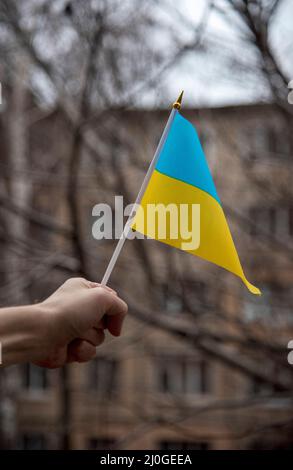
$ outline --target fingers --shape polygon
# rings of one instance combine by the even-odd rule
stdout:
[[[124,307],[126,306],[126,312],[122,314],[114,315],[109,314],[105,314],[101,321],[99,323],[99,327],[101,328],[108,329],[109,332],[114,336],[118,336],[121,334],[124,318],[127,312],[127,307],[125,303]],[[90,282],[92,288],[93,287],[100,287],[104,289],[110,293],[116,295],[118,298],[118,295],[116,291],[112,289],[107,286],[102,286],[99,284],[94,282]]]
[[[105,334],[102,328],[91,328],[80,337],[79,339],[84,340],[90,343],[94,346],[96,347],[103,343],[103,342],[105,338]]]
[[[67,361],[70,362],[76,361],[77,362],[86,362],[94,358],[96,354],[96,347],[103,343],[105,336],[104,331],[101,329],[90,328],[81,338],[76,339],[69,344],[68,348]]]
[[[80,363],[89,361],[95,357],[96,355],[96,347],[92,344],[87,341],[80,339],[76,339],[71,342],[68,347],[67,362],[71,362],[75,361]]]
[[[89,281],[88,282],[90,287],[100,287],[116,295],[117,295],[117,292],[113,289],[107,286],[103,286],[100,284],[95,282]]]
[[[41,360],[34,363],[40,367],[45,367],[51,369],[59,368],[60,367],[64,366],[67,360],[67,354],[66,347],[59,347],[61,348],[56,348],[48,357],[42,360]]]
[[[119,336],[121,332],[123,322],[128,309],[126,303],[119,297],[115,291],[107,286],[102,286],[98,283],[82,278],[73,278],[68,280],[47,301],[46,307],[50,310],[50,318],[54,318],[51,312],[55,313],[62,312],[59,316],[68,328],[67,342],[77,338],[84,339],[94,345],[99,344],[100,339],[95,337],[97,333],[91,332],[91,338],[83,337],[85,333],[92,329],[102,330],[107,328],[112,335]],[[51,303],[51,310],[49,308]]]
[[[74,340],[66,347],[59,348],[54,351],[49,357],[42,361],[37,362],[36,364],[42,367],[51,368],[49,369],[63,367],[66,363],[77,362],[86,362],[94,358],[96,354],[96,347],[103,343],[105,336],[104,332],[100,329],[96,329],[92,328],[85,333],[82,338],[78,338]]]
[[[101,286],[101,284],[96,282],[90,281],[84,278],[80,277],[75,277],[67,279],[61,287],[64,288],[64,287],[69,288],[74,288],[76,289],[78,287],[87,288],[100,287],[116,295],[117,295],[117,292],[111,288],[107,286]]]
[[[124,317],[128,310],[128,306],[118,295],[114,295],[103,287],[99,287],[95,289],[99,297],[100,304],[103,309],[105,314],[112,316],[120,315]]]
[[[107,323],[106,314],[97,324],[95,328],[97,329],[101,329],[103,330],[107,329]]]
[[[104,289],[103,291],[99,293],[99,301],[101,302],[104,314],[104,322],[105,326],[113,336],[119,336],[121,333],[123,322],[127,313],[128,309],[127,304],[121,299],[116,295],[114,295]]]
[[[67,361],[70,362],[76,361],[77,362],[86,362],[94,358],[96,354],[96,347],[103,343],[105,337],[104,330],[100,329],[91,328],[80,338],[74,340],[68,345]]]
[[[117,315],[115,316],[106,316],[105,319],[106,327],[110,333],[114,336],[120,336],[122,329],[123,324],[125,316],[121,315]]]

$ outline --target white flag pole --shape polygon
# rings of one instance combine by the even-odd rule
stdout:
[[[172,124],[177,112],[180,109],[183,95],[183,90],[177,100],[173,105],[172,110],[170,114],[166,125],[153,158],[151,162],[142,184],[132,209],[119,240],[116,246],[108,265],[102,280],[101,285],[106,286],[110,276],[113,270],[124,244],[131,230],[131,222],[134,215],[137,207],[140,203],[156,165],[160,154],[170,130]]]

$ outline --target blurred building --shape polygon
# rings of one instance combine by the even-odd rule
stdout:
[[[2,378],[2,442],[8,446],[29,449],[62,448],[65,438],[73,449],[208,449],[293,448],[293,416],[292,401],[274,386],[261,383],[225,363],[217,357],[217,345],[213,357],[202,349],[151,324],[142,323],[133,313],[136,305],[152,311],[157,304],[158,315],[166,315],[176,324],[199,331],[209,325],[210,330],[224,338],[240,326],[243,335],[253,331],[263,341],[286,345],[293,336],[293,260],[289,250],[293,245],[292,164],[293,149],[291,132],[285,117],[274,107],[269,104],[183,111],[184,115],[196,125],[248,279],[263,290],[263,297],[256,298],[249,294],[239,280],[215,266],[151,240],[128,241],[111,279],[111,285],[133,301],[122,338],[108,340],[98,351],[97,359],[88,364],[68,366],[66,378],[61,370],[50,371],[31,365],[8,368]],[[115,193],[127,196],[125,203],[133,201],[169,112],[159,111],[118,111],[106,121],[96,143],[100,159],[94,172],[90,154],[85,154],[80,179],[81,212],[84,219],[82,230],[87,243],[89,269],[100,280],[115,243],[109,240],[95,241],[91,237],[92,207],[98,202],[109,202],[113,207]],[[67,217],[64,205],[64,166],[70,133],[62,116],[53,113],[32,122],[29,132],[29,151],[35,172],[33,205],[35,210],[51,215],[66,226]],[[70,274],[70,270],[50,277],[38,275],[34,285],[27,290],[30,299],[37,300],[48,294],[61,280]],[[61,235],[53,236],[32,223],[29,230],[34,238],[42,240],[46,247],[64,244],[69,261],[70,253]],[[48,162],[50,154],[55,156],[48,176],[42,177],[41,162]],[[258,364],[259,359],[252,340],[250,353]],[[232,358],[239,345],[231,344],[229,350]],[[276,362],[275,375],[282,373]],[[285,368],[287,359],[284,354],[281,359]]]

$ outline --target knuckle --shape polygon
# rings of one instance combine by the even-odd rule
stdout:
[[[88,283],[87,279],[86,279],[82,277],[76,277],[71,279],[74,281],[80,283]]]
[[[70,288],[84,286],[89,287],[89,281],[82,277],[73,277],[66,280],[63,285]]]
[[[96,293],[97,293],[99,300],[100,301],[103,303],[106,302],[108,302],[109,298],[109,293],[103,289],[97,289]]]
[[[122,300],[121,299],[121,304],[122,306],[121,311],[122,309],[122,314],[125,316],[128,312],[128,305]]]

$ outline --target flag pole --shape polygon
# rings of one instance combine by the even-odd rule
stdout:
[[[141,201],[147,186],[154,170],[159,157],[161,151],[164,145],[174,119],[178,111],[181,107],[182,99],[183,95],[183,91],[182,91],[173,106],[166,125],[153,158],[150,164],[132,209],[119,240],[116,246],[108,265],[102,280],[101,285],[106,286],[118,258],[125,242],[131,230],[131,225],[132,219],[135,213],[137,205],[139,205]]]

